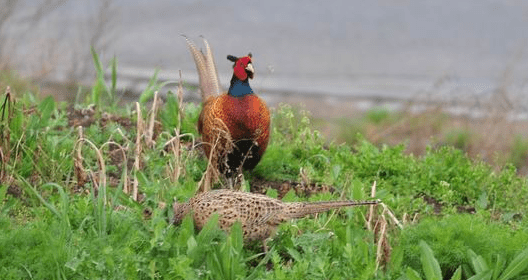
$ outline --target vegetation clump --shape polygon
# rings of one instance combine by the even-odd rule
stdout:
[[[242,188],[260,191],[287,201],[307,201],[349,199],[368,199],[375,185],[375,197],[383,200],[384,206],[374,210],[348,209],[325,213],[281,225],[269,245],[269,252],[263,253],[260,247],[243,246],[241,227],[235,226],[228,235],[219,229],[214,218],[199,232],[195,231],[192,220],[186,217],[180,226],[171,226],[171,204],[175,201],[186,201],[193,196],[207,166],[207,161],[201,151],[195,125],[199,111],[199,106],[182,103],[181,84],[162,101],[155,91],[170,84],[161,84],[154,78],[140,98],[142,102],[119,107],[115,94],[115,77],[107,87],[103,75],[98,75],[87,101],[72,105],[57,103],[51,98],[38,99],[32,91],[16,98],[8,89],[0,98],[0,275],[5,279],[111,278],[124,279],[170,278],[181,279],[231,279],[244,278],[277,279],[307,278],[382,279],[458,279],[489,275],[493,280],[528,276],[527,189],[526,179],[517,175],[513,164],[499,170],[480,160],[471,159],[463,152],[450,146],[429,147],[422,156],[405,153],[405,145],[375,145],[358,134],[356,145],[329,143],[312,125],[312,121],[307,114],[282,105],[273,110],[271,143],[261,162],[253,172],[245,174]],[[381,111],[368,117],[374,122],[384,123],[387,115]],[[94,51],[96,71],[105,71]],[[116,74],[117,63],[112,62],[111,71]],[[264,183],[274,188],[263,188]]]

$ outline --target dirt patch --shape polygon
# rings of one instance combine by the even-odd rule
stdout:
[[[102,114],[100,122],[102,127],[106,127],[106,125],[110,122],[114,122],[119,124],[127,130],[132,129],[136,127],[136,123],[129,117],[123,117],[114,115],[104,112]]]
[[[76,126],[88,127],[95,123],[95,105],[92,105],[87,108],[77,109],[72,106],[69,107],[67,113],[68,121],[68,125],[71,127],[78,127]]]
[[[21,198],[23,193],[21,188],[18,186],[14,184],[8,186],[7,193],[8,194],[16,198]]]
[[[424,194],[421,194],[420,197],[428,204],[433,206],[434,212],[436,214],[440,214],[444,205],[440,202],[434,198]],[[465,213],[472,214],[476,213],[476,209],[474,207],[465,205],[457,205],[456,208],[457,209],[457,213]]]
[[[108,149],[108,154],[110,158],[110,165],[113,165],[117,167],[117,170],[113,172],[108,172],[109,186],[113,187],[117,187],[121,181],[122,174],[125,164],[128,171],[133,169],[134,162],[134,158],[127,156],[129,150],[111,142],[108,146],[109,150]],[[126,187],[131,185],[130,178],[127,177]]]
[[[426,203],[433,206],[434,212],[436,214],[440,214],[442,210],[443,205],[437,200],[435,198],[422,194],[421,196]]]
[[[88,127],[95,123],[98,119],[96,117],[96,106],[92,104],[85,108],[75,108],[72,106],[69,107],[67,111],[68,123],[69,126],[74,127],[80,126],[84,127]],[[102,128],[106,127],[108,123],[113,122],[120,124],[126,130],[135,128],[136,124],[130,117],[126,117],[114,115],[106,112],[102,112],[99,121]]]
[[[464,213],[475,214],[476,212],[476,211],[475,207],[471,206],[464,205],[460,205],[456,207],[458,213]]]
[[[23,188],[19,186],[15,180],[12,176],[5,176],[7,177],[3,179],[5,180],[0,182],[1,183],[8,186],[6,191],[6,195],[9,195],[21,201],[25,204],[28,205]]]

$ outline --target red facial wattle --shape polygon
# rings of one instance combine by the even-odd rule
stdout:
[[[248,77],[248,73],[246,72],[246,68],[252,61],[251,57],[247,56],[240,58],[236,61],[234,68],[234,73],[236,77],[242,81],[246,80]],[[252,78],[252,72],[249,77]]]

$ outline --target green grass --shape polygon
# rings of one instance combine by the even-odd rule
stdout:
[[[528,152],[528,142],[519,135],[515,135],[514,142],[510,151],[509,157],[508,161],[518,168],[520,168],[526,166],[527,162]]]
[[[447,133],[446,138],[446,142],[450,145],[458,149],[463,150],[467,150],[470,144],[470,142],[472,138],[472,136],[470,132],[466,130],[457,130]]]
[[[417,241],[423,240],[428,244],[434,253],[445,276],[451,276],[461,264],[471,264],[471,259],[468,250],[478,253],[486,262],[492,262],[499,256],[505,260],[511,260],[521,251],[525,248],[528,240],[528,230],[515,230],[505,224],[489,223],[480,215],[450,215],[439,219],[434,217],[428,218],[402,232],[399,248],[403,250],[403,262],[408,263],[411,268],[421,271],[420,247]]]
[[[79,111],[95,101],[100,104],[95,115],[95,123],[83,129],[82,168],[89,178],[81,187],[75,167],[79,136],[77,129],[68,125],[67,104],[57,103],[50,98],[36,99],[37,92],[29,92],[9,104],[12,115],[5,113],[0,122],[1,133],[2,171],[0,181],[0,274],[2,279],[220,279],[397,279],[432,279],[436,276],[468,278],[490,272],[498,278],[507,274],[526,278],[528,231],[526,219],[528,194],[526,178],[517,176],[514,165],[497,170],[483,162],[470,159],[458,149],[448,146],[437,149],[430,148],[420,158],[404,153],[405,145],[373,145],[358,133],[356,145],[342,145],[330,142],[312,128],[312,120],[305,114],[283,105],[273,109],[271,143],[260,164],[247,178],[262,177],[268,180],[301,181],[300,169],[313,182],[334,186],[337,192],[298,197],[292,190],[284,197],[284,201],[308,201],[338,199],[368,199],[373,182],[377,183],[377,194],[400,221],[405,216],[419,216],[416,220],[399,228],[389,221],[386,237],[390,245],[387,249],[388,261],[377,264],[377,235],[365,228],[366,208],[345,209],[285,223],[268,243],[270,252],[264,255],[259,246],[242,246],[241,229],[235,226],[229,235],[219,230],[214,219],[199,233],[189,218],[178,226],[169,225],[172,201],[187,201],[194,193],[207,164],[198,149],[190,143],[198,137],[195,126],[200,107],[188,103],[180,113],[178,98],[171,94],[155,116],[162,126],[150,147],[143,139],[139,170],[130,169],[136,156],[137,114],[129,106],[117,108],[114,85],[107,86],[99,75],[85,103],[74,104]],[[136,179],[142,199],[138,203],[124,192],[124,185]],[[149,123],[147,102],[151,96],[150,90],[145,90],[140,108],[142,121]],[[101,115],[109,114],[129,119],[133,125],[127,126],[115,121],[101,122]],[[164,145],[175,137],[180,137],[182,146],[178,154]],[[373,122],[385,122],[388,116],[382,110],[368,117]],[[150,89],[169,86],[157,82],[154,76]],[[97,71],[103,71],[98,58],[94,55]],[[459,209],[474,209],[473,214],[459,213]],[[435,200],[437,209],[425,200]],[[98,157],[102,156],[105,171]],[[126,157],[118,160],[117,153]],[[112,63],[114,72],[118,64]]]
[[[390,119],[395,117],[393,113],[391,116],[391,114],[387,108],[381,107],[377,107],[368,111],[365,116],[366,121],[372,123],[376,124],[380,124],[383,122],[387,122],[392,120]]]

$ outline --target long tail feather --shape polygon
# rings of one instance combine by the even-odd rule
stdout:
[[[206,66],[210,74],[211,81],[210,82],[211,84],[214,88],[214,94],[217,95],[223,92],[218,77],[218,73],[213,53],[207,41],[203,37],[203,41],[205,48]]]
[[[202,96],[202,100],[206,100],[210,96],[214,96],[219,95],[222,91],[219,81],[216,67],[213,55],[210,47],[207,41],[203,38],[205,49],[205,54],[197,48],[195,44],[189,38],[185,37],[188,47],[194,59],[199,76],[199,80]]]
[[[289,203],[292,207],[290,211],[287,211],[289,218],[300,218],[308,215],[327,211],[333,209],[344,207],[350,207],[366,205],[375,205],[380,203],[380,200],[370,200],[366,201],[329,201],[306,203]]]

